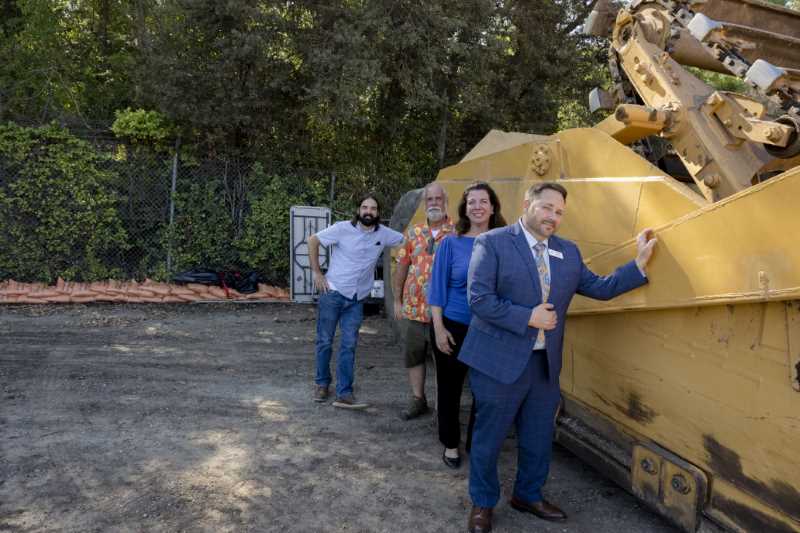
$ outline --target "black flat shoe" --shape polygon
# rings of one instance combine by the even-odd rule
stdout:
[[[461,462],[461,457],[451,458],[446,456],[443,450],[442,458],[445,465],[452,469],[456,469],[460,468]]]

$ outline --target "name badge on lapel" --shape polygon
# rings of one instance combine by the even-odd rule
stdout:
[[[562,252],[549,248],[548,247],[548,251],[549,255],[563,260],[563,256]]]

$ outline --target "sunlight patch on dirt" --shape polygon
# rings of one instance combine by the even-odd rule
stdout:
[[[282,402],[260,398],[254,398],[249,400],[245,400],[243,403],[248,406],[255,407],[260,417],[266,420],[276,422],[285,422],[289,420],[288,409]]]

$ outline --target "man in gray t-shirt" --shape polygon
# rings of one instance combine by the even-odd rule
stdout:
[[[354,409],[365,409],[369,404],[357,401],[353,393],[355,351],[358,339],[358,333],[363,317],[363,301],[369,294],[373,286],[375,265],[384,248],[399,245],[403,239],[402,234],[379,224],[379,203],[371,193],[363,198],[353,219],[336,223],[310,237],[308,242],[310,265],[313,273],[315,286],[320,294],[318,307],[316,351],[316,387],[313,399],[318,402],[327,402],[331,380],[330,364],[333,341],[338,323],[341,329],[340,349],[337,358],[337,377],[335,407]],[[319,263],[319,244],[333,248],[329,268],[326,275],[322,273]]]

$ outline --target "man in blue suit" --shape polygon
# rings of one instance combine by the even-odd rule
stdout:
[[[473,317],[458,359],[470,366],[469,377],[477,408],[470,457],[469,491],[473,504],[468,523],[470,533],[484,533],[491,530],[492,510],[500,496],[497,461],[502,444],[512,424],[517,423],[518,469],[510,504],[514,509],[554,521],[566,520],[566,515],[558,507],[544,500],[541,490],[548,475],[556,410],[560,400],[559,382],[565,315],[575,293],[604,301],[647,283],[644,269],[651,256],[656,242],[651,230],[644,230],[637,238],[638,256],[606,277],[597,276],[585,266],[576,244],[555,235],[564,212],[567,192],[559,183],[541,182],[528,189],[523,204],[523,215],[516,224],[486,232],[475,240],[468,276],[468,295]]]

